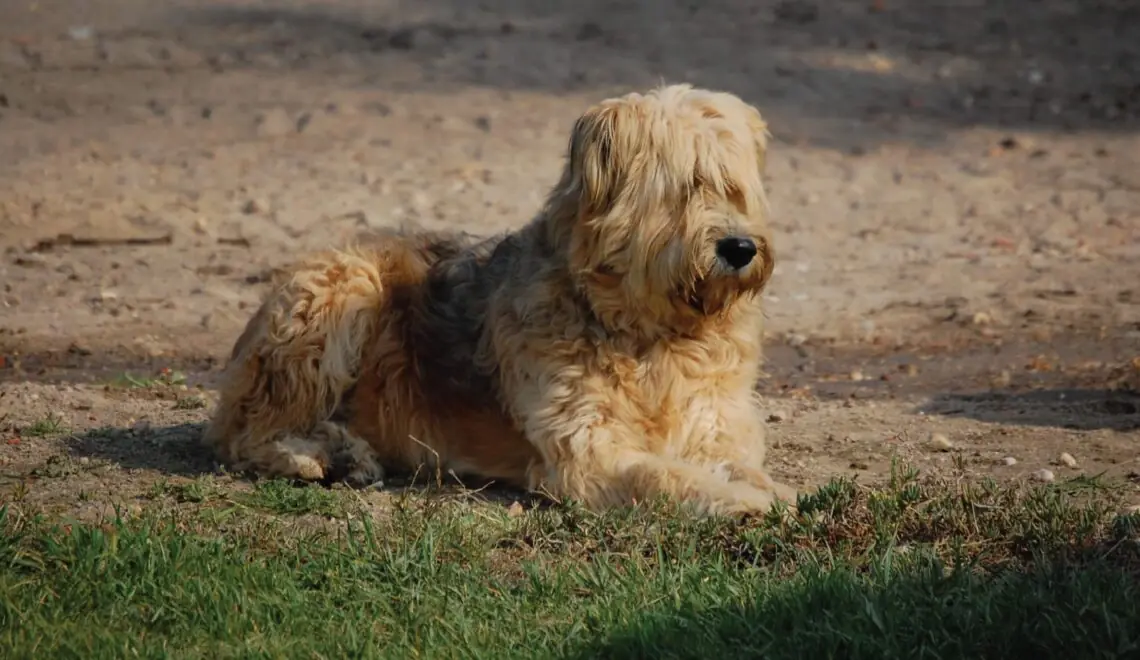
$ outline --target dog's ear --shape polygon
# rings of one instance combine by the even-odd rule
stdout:
[[[621,107],[618,103],[603,103],[590,108],[576,121],[571,136],[569,153],[570,167],[575,186],[580,195],[579,204],[580,211],[589,216],[601,214],[611,207],[620,185],[623,169],[615,149],[619,128],[618,124]]]

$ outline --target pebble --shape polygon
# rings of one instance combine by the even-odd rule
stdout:
[[[1058,459],[1059,463],[1069,468],[1074,468],[1078,467],[1078,463],[1076,459],[1070,454],[1066,452],[1060,454]]]
[[[850,380],[857,382],[865,380],[865,378],[863,373],[859,370],[854,370],[849,374]]]
[[[242,207],[242,212],[247,215],[252,215],[262,213],[266,211],[268,207],[268,203],[261,199],[254,198],[246,201]]]
[[[787,419],[787,414],[783,411],[777,410],[771,412],[768,417],[766,421],[773,423],[778,423],[783,421]]]
[[[521,516],[525,514],[525,510],[521,503],[515,500],[510,506],[507,511],[508,516],[512,518],[516,518]]]
[[[1013,466],[1017,464],[1017,459],[1011,456],[1007,456],[1000,460],[1002,465],[1009,466]]]
[[[28,252],[17,256],[14,261],[16,265],[28,267],[35,266],[41,266],[46,264],[47,260],[43,255],[33,252]]]
[[[1052,471],[1047,469],[1040,469],[1031,474],[1032,479],[1045,483],[1051,483],[1056,479]]]
[[[953,447],[953,445],[947,436],[943,434],[935,432],[930,435],[928,443],[930,448],[935,451],[939,451],[943,452],[950,451]]]
[[[786,337],[787,344],[792,347],[796,347],[804,345],[808,339],[806,335],[797,333],[792,333]]]
[[[81,25],[79,26],[73,26],[68,29],[68,36],[72,39],[78,41],[86,41],[91,39],[95,33],[93,27],[86,25]]]

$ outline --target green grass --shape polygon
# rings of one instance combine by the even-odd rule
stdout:
[[[199,410],[207,407],[207,402],[203,397],[196,395],[189,396],[181,397],[175,401],[173,408],[177,410]]]
[[[186,377],[183,372],[164,368],[159,371],[157,375],[152,377],[135,375],[130,372],[124,372],[111,380],[108,384],[113,387],[128,389],[148,389],[157,387],[182,385],[186,383]]]
[[[1103,658],[1140,657],[1140,516],[1115,516],[1122,494],[1094,479],[1030,489],[919,480],[901,473],[884,489],[870,490],[840,480],[803,499],[800,514],[746,519],[698,519],[661,504],[597,515],[568,504],[512,515],[501,506],[424,494],[400,496],[379,508],[353,492],[293,487],[282,481],[259,482],[251,492],[226,494],[205,483],[158,490],[192,506],[156,508],[137,517],[87,525],[47,519],[20,508],[6,510],[0,525],[0,646],[10,658],[198,657],[583,658]],[[301,513],[337,516],[329,525],[301,526]],[[219,524],[218,511],[232,512]]]
[[[42,437],[65,434],[69,430],[62,416],[51,414],[48,415],[36,421],[21,430],[21,434],[28,437]]]

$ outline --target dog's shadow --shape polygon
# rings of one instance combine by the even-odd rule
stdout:
[[[169,426],[151,426],[140,428],[107,427],[92,429],[72,436],[69,441],[69,451],[73,457],[105,461],[118,465],[126,470],[144,470],[157,472],[165,476],[180,476],[192,478],[217,472],[217,462],[207,447],[203,446],[201,438],[206,423],[182,423]]]
[[[166,477],[174,476],[190,478],[219,474],[225,471],[213,453],[202,441],[205,422],[135,428],[108,427],[93,429],[70,437],[69,452],[73,458],[86,458],[115,464],[128,471],[139,470],[155,472]],[[465,477],[425,467],[416,471],[391,473],[385,476],[381,485],[370,487],[387,492],[446,497],[462,496],[472,497],[507,506],[519,501],[530,507],[543,505],[545,498],[510,486],[492,481]],[[326,479],[316,483],[327,488],[344,487],[343,475],[335,471]],[[260,477],[251,473],[230,473],[241,480],[256,482]],[[309,482],[293,481],[296,487],[312,486]]]

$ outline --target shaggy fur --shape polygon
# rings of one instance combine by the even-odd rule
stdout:
[[[319,254],[289,270],[236,342],[207,440],[228,464],[266,474],[321,481],[339,475],[359,483],[375,482],[386,469],[416,470],[419,466],[488,478],[605,508],[663,495],[690,502],[705,512],[764,511],[778,498],[794,500],[794,492],[772,480],[764,468],[765,434],[754,388],[761,371],[762,291],[774,269],[763,175],[768,130],[758,111],[732,95],[675,85],[604,101],[585,112],[573,126],[566,167],[538,216],[513,234],[479,242],[464,235],[388,233],[353,248]]]

